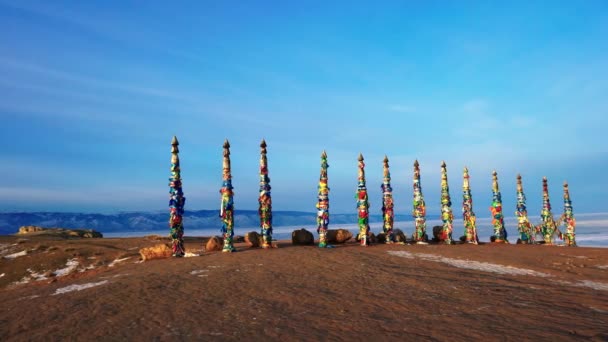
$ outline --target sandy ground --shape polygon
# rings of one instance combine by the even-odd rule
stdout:
[[[608,249],[510,245],[377,245],[363,248],[353,243],[326,250],[311,246],[292,246],[287,241],[279,243],[279,248],[270,250],[250,249],[239,243],[237,253],[203,253],[203,239],[188,239],[186,251],[202,255],[140,262],[138,248],[156,245],[159,241],[143,238],[65,240],[46,237],[26,237],[0,236],[0,340],[154,340],[169,341],[192,340],[365,340],[406,340],[459,341],[465,340],[538,341],[608,340]]]

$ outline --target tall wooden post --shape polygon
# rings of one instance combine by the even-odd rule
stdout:
[[[368,222],[369,216],[369,204],[365,178],[364,161],[362,154],[359,154],[358,161],[358,185],[357,189],[356,198],[358,214],[358,218],[359,234],[358,236],[361,246],[369,246],[368,232],[369,234],[369,226]]]
[[[323,248],[327,247],[327,233],[329,222],[329,192],[330,188],[328,186],[328,174],[327,170],[329,166],[327,162],[327,155],[324,150],[321,155],[321,163],[320,176],[318,188],[318,201],[316,205],[317,211],[317,231],[319,235],[319,247]]]
[[[470,187],[469,178],[470,180],[469,172],[466,166],[463,171],[463,205],[462,209],[463,215],[464,230],[465,242],[469,243],[478,244],[478,238],[476,224],[476,218],[475,214],[473,210],[473,202]]]
[[[172,239],[172,251],[174,257],[180,257],[184,256],[185,252],[183,237],[184,230],[183,223],[184,206],[186,198],[183,195],[181,173],[180,167],[178,141],[176,136],[174,136],[171,143],[172,147],[171,151],[172,155],[171,160],[171,176],[169,179],[169,194],[170,202],[169,200],[170,220],[169,218],[170,235]]]
[[[270,180],[268,173],[266,142],[263,138],[260,145],[261,150],[260,163],[260,177],[259,210],[261,233],[263,241],[262,248],[270,248],[272,245],[272,208],[271,191]]]
[[[221,198],[220,216],[222,221],[222,231],[224,240],[224,244],[222,252],[234,252],[235,250],[233,245],[234,225],[234,214],[233,189],[231,179],[230,148],[230,144],[226,138],[223,147],[223,182],[220,190]]]

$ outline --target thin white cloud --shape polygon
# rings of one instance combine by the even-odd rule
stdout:
[[[0,67],[15,69],[40,75],[55,79],[77,83],[95,87],[99,87],[128,92],[140,95],[158,97],[180,101],[189,101],[193,103],[194,99],[188,96],[161,88],[157,88],[109,81],[55,69],[50,67],[0,57]]]

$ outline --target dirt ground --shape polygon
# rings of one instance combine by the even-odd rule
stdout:
[[[151,238],[91,239],[62,239],[42,236],[32,237],[0,236],[0,340],[155,340],[166,341],[195,340],[285,340],[289,341],[382,340],[459,341],[465,340],[538,341],[608,340],[608,249],[513,245],[377,245],[362,247],[352,242],[324,250],[313,246],[293,246],[287,241],[279,241],[279,248],[269,250],[251,249],[240,243],[236,253],[202,252],[204,238],[186,240],[187,251],[201,256],[140,261],[138,249],[165,242]]]

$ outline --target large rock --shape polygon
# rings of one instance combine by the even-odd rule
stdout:
[[[369,244],[373,244],[378,242],[378,240],[376,236],[370,231],[369,231],[367,236],[368,242]],[[355,235],[355,240],[358,242],[360,242],[359,234],[357,233],[356,237]]]
[[[245,242],[245,240],[244,236],[237,235],[233,237],[233,243],[241,243]]]
[[[212,236],[207,242],[205,246],[205,251],[209,252],[216,251],[221,251],[223,248],[223,239],[217,236]]]
[[[329,229],[327,232],[327,242],[331,244],[342,244],[350,240],[353,236],[353,234],[349,231],[345,229]]]
[[[441,235],[442,235],[443,226],[434,226],[433,229],[433,241],[442,241]]]
[[[400,243],[406,243],[407,239],[407,235],[400,229],[394,229],[393,234],[395,242]]]
[[[380,243],[386,243],[386,233],[382,232],[377,234],[376,238],[379,244]]]
[[[314,238],[313,234],[309,231],[308,230],[301,228],[303,229],[295,230],[292,233],[292,244],[295,245],[314,245]]]
[[[146,248],[142,248],[139,252],[141,256],[143,261],[149,260],[156,259],[168,258],[172,256],[172,249],[166,244],[160,244],[155,246]]]
[[[252,231],[245,234],[244,239],[245,242],[248,246],[253,248],[260,247],[262,238],[260,234],[254,231]]]

